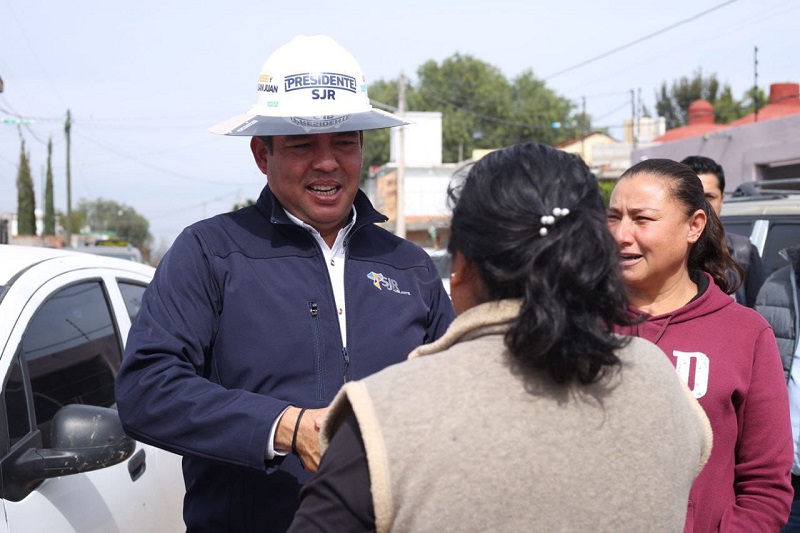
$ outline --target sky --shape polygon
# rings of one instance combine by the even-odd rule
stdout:
[[[108,199],[128,205],[148,219],[156,250],[167,247],[183,228],[196,221],[231,209],[235,203],[257,197],[266,180],[253,163],[247,138],[213,135],[207,128],[249,109],[256,101],[256,78],[269,53],[298,34],[327,34],[356,56],[368,81],[397,79],[402,71],[414,84],[418,67],[430,59],[439,63],[456,53],[467,54],[496,67],[510,80],[529,68],[556,93],[587,109],[595,126],[608,127],[611,135],[622,139],[622,121],[631,117],[631,91],[641,95],[641,102],[653,112],[659,86],[700,70],[730,85],[737,99],[754,84],[756,46],[758,85],[764,89],[774,82],[800,82],[800,2],[794,0],[569,1],[497,0],[492,2],[435,0],[304,2],[261,2],[254,0],[229,0],[223,3],[151,0],[120,3],[95,0],[0,0],[0,75],[5,85],[0,97],[0,212],[16,212],[16,180],[21,134],[30,157],[38,206],[42,206],[48,139],[53,139],[53,166],[56,210],[66,211],[66,141],[64,126],[67,110],[71,113],[71,183],[73,208],[82,200]],[[32,122],[20,129],[6,120],[23,117]]]

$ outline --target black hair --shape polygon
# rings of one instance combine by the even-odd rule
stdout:
[[[259,136],[259,138],[262,142],[267,150],[269,154],[273,154],[273,140],[271,136]]]
[[[688,260],[688,268],[690,272],[704,271],[709,273],[720,288],[728,294],[735,293],[744,278],[744,270],[732,259],[725,242],[723,226],[715,211],[706,200],[702,183],[693,169],[685,164],[668,159],[647,159],[631,167],[622,174],[620,180],[640,174],[646,174],[669,181],[668,190],[671,196],[681,204],[687,217],[701,208],[706,215],[707,220],[705,228],[697,241],[691,248]],[[732,269],[737,275],[732,279],[725,273]]]
[[[707,157],[694,155],[685,158],[680,162],[691,168],[697,175],[702,174],[712,174],[717,177],[720,191],[724,194],[725,190],[725,175],[722,166],[712,159]]]
[[[558,384],[576,379],[583,383],[595,382],[610,368],[620,364],[616,351],[627,344],[627,339],[613,334],[614,324],[631,324],[620,274],[617,244],[608,230],[601,194],[596,178],[579,157],[544,145],[528,143],[516,145],[490,153],[473,165],[463,182],[451,184],[448,194],[453,211],[448,249],[453,253],[457,251],[478,268],[489,301],[517,298],[522,300],[521,311],[506,334],[505,343],[517,367],[527,372],[546,370]],[[569,214],[555,219],[552,225],[543,225],[542,216],[553,215],[554,208],[568,208]],[[547,229],[546,235],[539,234],[542,227]]]

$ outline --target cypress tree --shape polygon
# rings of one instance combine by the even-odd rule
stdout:
[[[36,235],[35,200],[33,185],[29,161],[29,157],[25,152],[24,138],[21,143],[20,161],[18,171],[17,181],[18,195],[17,217],[18,221],[18,235]]]
[[[55,235],[55,214],[53,190],[53,178],[51,158],[52,158],[52,138],[50,138],[48,142],[48,151],[46,177],[45,194],[44,224],[43,235]]]

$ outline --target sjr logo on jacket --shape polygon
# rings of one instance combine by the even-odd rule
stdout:
[[[397,281],[382,274],[372,271],[366,276],[372,281],[374,286],[380,290],[387,289],[398,294],[410,295],[409,291],[400,291]]]
[[[704,396],[707,392],[709,376],[709,359],[703,352],[682,352],[677,350],[673,350],[672,354],[676,359],[675,367],[679,376],[692,392],[694,397],[699,399]],[[689,382],[690,371],[693,359],[695,360],[694,369],[694,383]]]

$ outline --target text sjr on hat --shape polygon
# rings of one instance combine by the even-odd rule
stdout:
[[[238,136],[261,136],[309,134],[354,131],[394,127],[408,123],[393,114],[372,107],[369,100],[366,80],[356,59],[333,39],[326,36],[297,36],[271,54],[262,67],[257,84],[257,102],[250,110],[212,127],[210,131],[218,134]]]

